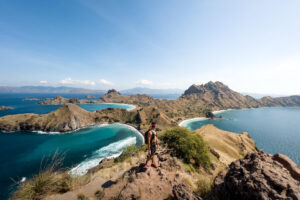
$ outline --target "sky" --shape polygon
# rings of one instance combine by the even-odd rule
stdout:
[[[79,87],[94,89],[107,89],[111,88],[122,89],[137,87],[160,88],[175,88],[186,89],[192,84],[200,84],[210,81],[220,81],[237,91],[244,92],[272,94],[300,94],[300,0],[190,0],[184,1],[178,0],[64,0],[0,0],[0,86],[13,86],[34,85]]]

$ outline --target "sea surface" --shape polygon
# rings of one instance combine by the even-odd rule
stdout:
[[[272,154],[281,153],[288,156],[296,163],[300,166],[300,108],[258,108],[252,109],[231,110],[214,113],[218,116],[222,116],[222,119],[202,119],[194,120],[182,124],[190,130],[195,130],[207,124],[212,124],[221,129],[233,132],[240,133],[246,131],[253,138],[256,143],[258,148]]]
[[[72,175],[83,175],[91,168],[97,165],[103,158],[110,157],[115,157],[121,154],[122,150],[129,145],[141,145],[143,142],[143,136],[135,129],[127,125],[121,124],[103,124],[103,125],[87,127],[67,134],[63,134],[30,132],[23,132],[21,131],[9,133],[0,132],[0,199],[8,199],[11,193],[15,190],[17,186],[15,182],[23,181],[38,173],[40,169],[46,167],[55,153],[64,157],[61,167],[68,169]],[[29,113],[45,114],[57,109],[62,105],[39,105],[37,101],[24,101],[23,98],[48,98],[60,95],[67,98],[73,97],[84,98],[86,95],[62,94],[5,94],[0,94],[0,105],[11,106],[15,109],[4,111],[0,111],[0,116],[12,114]],[[82,104],[78,106],[90,111],[112,107],[118,107],[128,109],[132,109],[132,105],[120,104]]]

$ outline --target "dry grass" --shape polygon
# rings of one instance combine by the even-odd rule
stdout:
[[[197,191],[196,191],[202,198],[207,199],[211,196],[211,193],[213,184],[212,179],[210,179],[207,177],[203,178],[202,178],[198,180],[197,185]]]
[[[77,200],[89,200],[89,198],[85,196],[85,195],[81,193],[82,194],[78,194],[77,196]]]
[[[40,172],[24,183],[20,185],[19,189],[12,195],[12,200],[39,200],[48,195],[58,193],[65,193],[71,190],[75,187],[86,184],[89,180],[89,176],[77,177],[73,177],[69,175],[66,171],[56,171],[62,164],[63,158],[64,160],[64,155],[60,155],[56,152],[50,159],[46,160],[42,160],[40,170]]]

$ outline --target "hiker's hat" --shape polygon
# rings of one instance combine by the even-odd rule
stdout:
[[[156,127],[156,123],[153,122],[151,126],[154,127]]]

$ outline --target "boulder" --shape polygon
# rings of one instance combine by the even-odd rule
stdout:
[[[265,200],[274,199],[278,200],[289,199],[293,200],[300,199],[300,183],[291,173],[291,171],[297,165],[289,159],[288,160],[283,156],[274,156],[267,154],[262,151],[255,153],[247,154],[244,159],[241,159],[231,163],[228,171],[225,175],[221,174],[217,176],[214,182],[214,187],[215,193],[222,199],[230,199],[249,200],[256,199]],[[279,162],[276,160],[282,160]]]
[[[194,192],[189,189],[186,185],[182,184],[178,184],[178,185],[173,186],[173,190],[172,190],[174,197],[175,200],[202,200],[202,198]]]

